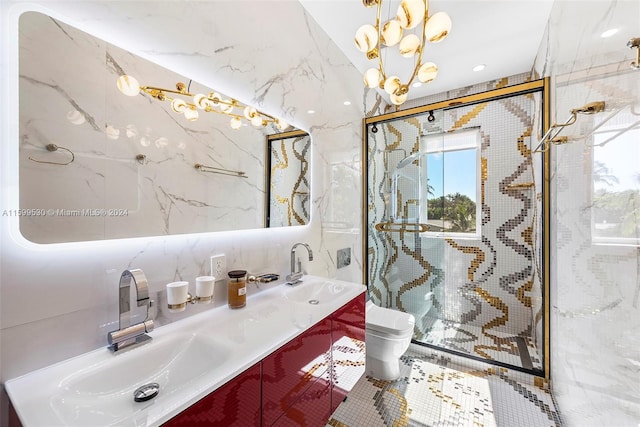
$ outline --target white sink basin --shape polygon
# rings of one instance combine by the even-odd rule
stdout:
[[[122,425],[123,421],[152,405],[158,405],[171,398],[173,394],[203,378],[212,367],[228,358],[230,353],[229,349],[207,337],[196,334],[177,334],[124,352],[75,372],[60,381],[55,394],[50,399],[50,404],[63,424],[73,426],[94,426]],[[134,391],[139,387],[149,383],[158,383],[160,387],[157,397],[145,402],[134,402]],[[136,424],[130,421],[125,424]]]
[[[312,305],[323,305],[332,302],[337,298],[351,289],[343,284],[334,282],[329,280],[311,280],[304,281],[300,284],[296,285],[285,291],[284,296],[290,301]]]

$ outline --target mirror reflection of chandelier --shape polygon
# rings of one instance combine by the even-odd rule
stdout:
[[[226,115],[230,117],[230,128],[239,129],[243,124],[242,120],[246,120],[256,127],[265,127],[272,122],[280,130],[284,130],[290,126],[284,121],[257,110],[250,106],[244,105],[232,98],[225,100],[218,92],[212,92],[206,95],[189,93],[186,84],[178,82],[175,90],[149,86],[140,86],[136,78],[128,75],[122,75],[117,80],[117,88],[124,94],[130,96],[136,96],[141,93],[145,93],[160,101],[170,101],[172,110],[177,113],[183,114],[188,121],[196,121],[199,117],[199,110]],[[178,97],[172,95],[180,95]]]
[[[382,87],[390,96],[391,102],[396,105],[401,105],[407,100],[409,88],[416,78],[422,83],[429,83],[437,77],[438,67],[432,62],[422,62],[424,48],[427,40],[432,43],[437,43],[443,40],[449,34],[452,24],[450,17],[444,12],[439,12],[429,16],[428,0],[402,0],[399,6],[395,17],[388,15],[384,22],[382,16],[383,0],[363,0],[363,4],[367,7],[377,6],[377,14],[375,26],[370,24],[363,25],[356,31],[355,40],[357,48],[365,54],[369,60],[378,60],[378,66],[367,70],[364,74],[365,85],[370,88]],[[413,59],[413,70],[411,76],[405,83],[396,75],[388,76],[385,67],[386,53],[384,49],[398,45],[399,53],[403,58]],[[392,1],[388,0],[387,5]]]

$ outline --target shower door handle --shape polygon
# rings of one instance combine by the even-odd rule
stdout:
[[[429,228],[427,224],[419,223],[400,223],[386,222],[382,222],[375,225],[375,230],[383,232],[405,232],[418,233],[428,231]]]

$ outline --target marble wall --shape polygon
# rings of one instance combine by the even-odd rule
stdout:
[[[638,117],[640,113],[640,70],[632,70],[629,66],[636,53],[626,46],[629,39],[640,36],[640,3],[627,1],[587,2],[556,2],[552,11],[547,32],[536,61],[536,73],[551,76],[553,86],[552,121],[563,124],[570,116],[570,110],[595,101],[605,101],[606,111],[592,115],[579,115],[577,122],[559,133],[569,137],[569,143],[551,147],[552,166],[551,259],[551,380],[561,415],[566,426],[637,426],[640,416],[640,391],[638,379],[640,374],[640,266],[638,201],[640,197],[640,182],[634,181],[640,174],[638,143]],[[620,205],[615,214],[601,217],[607,199]],[[617,231],[619,238],[603,238],[603,230]],[[602,33],[614,27],[619,32],[608,38],[601,37]],[[605,148],[593,146],[610,139]],[[575,22],[581,22],[580,31],[576,31]]]
[[[41,245],[29,242],[19,232],[17,216],[0,216],[0,377],[1,381],[105,345],[107,332],[117,327],[117,285],[122,270],[142,267],[158,300],[158,324],[165,324],[213,307],[194,306],[179,315],[164,312],[164,285],[175,280],[189,280],[194,288],[194,278],[209,271],[209,256],[224,252],[228,269],[244,268],[254,272],[288,273],[290,247],[296,242],[308,242],[316,255],[313,262],[303,262],[303,269],[309,273],[358,282],[362,279],[360,182],[361,122],[366,105],[376,105],[374,93],[362,91],[361,76],[296,1],[197,2],[79,1],[63,2],[37,2],[3,1],[0,5],[1,53],[0,178],[1,210],[19,209],[18,96],[19,68],[18,54],[19,13],[34,9],[178,73],[284,119],[311,134],[311,224],[295,227]],[[351,247],[351,266],[336,270],[336,250]],[[216,283],[215,305],[226,304],[224,282]],[[264,289],[251,285],[249,295]]]

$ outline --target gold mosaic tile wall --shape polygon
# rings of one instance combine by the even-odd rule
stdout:
[[[415,339],[426,341],[435,319],[443,322],[457,330],[454,338],[448,340],[453,347],[459,342],[483,339],[484,344],[473,347],[476,356],[493,358],[496,352],[518,353],[512,336],[534,337],[536,326],[541,325],[542,294],[538,272],[539,261],[540,205],[537,194],[540,190],[530,186],[517,186],[538,181],[542,174],[541,164],[538,160],[536,174],[532,173],[531,136],[539,122],[535,116],[540,112],[540,96],[528,94],[442,111],[442,119],[428,124],[426,115],[377,124],[378,132],[368,134],[368,224],[369,290],[374,303],[412,313],[416,318]],[[419,149],[420,134],[425,126],[433,128],[438,125],[445,131],[479,127],[481,142],[481,201],[481,236],[477,238],[455,238],[427,237],[418,233],[375,231],[375,224],[389,220],[393,214],[390,201],[389,171],[396,168],[398,161]],[[420,198],[417,189],[408,184],[398,190],[404,213],[411,215],[411,201]],[[482,85],[485,90],[514,84],[508,79]],[[473,90],[466,88],[457,93],[449,92],[450,97],[465,95]]]

